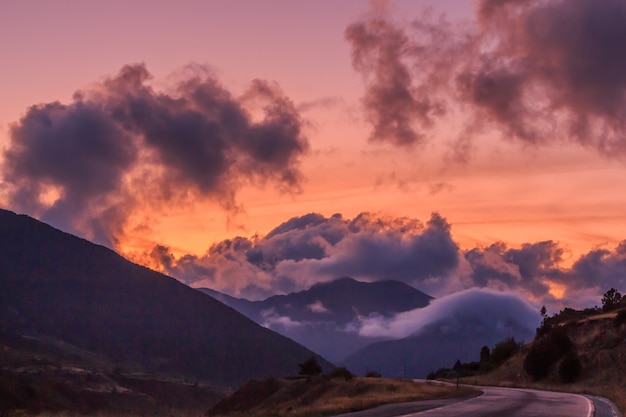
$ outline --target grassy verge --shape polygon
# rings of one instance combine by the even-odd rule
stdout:
[[[349,380],[316,378],[307,380],[286,380],[268,379],[252,381],[230,396],[219,403],[210,411],[210,415],[234,417],[277,416],[311,417],[316,416],[326,416],[362,410],[384,404],[413,401],[465,397],[470,397],[480,394],[476,390],[464,387],[457,389],[453,387],[430,383],[420,383],[409,380],[372,378],[354,378]]]

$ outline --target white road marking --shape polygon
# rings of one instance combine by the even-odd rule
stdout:
[[[595,414],[595,407],[592,401],[588,398],[584,396],[580,395],[577,396],[584,398],[587,401],[589,409],[588,408],[588,413],[587,417],[593,417]]]

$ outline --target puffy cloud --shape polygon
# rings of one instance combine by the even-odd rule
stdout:
[[[475,285],[481,287],[497,287],[513,289],[522,288],[536,298],[549,292],[549,286],[544,282],[558,275],[558,264],[560,263],[563,251],[555,242],[546,241],[532,244],[525,244],[518,248],[508,248],[502,243],[494,244],[485,248],[475,248],[465,252],[465,258],[472,265],[471,282]]]
[[[425,291],[445,285],[444,277],[458,267],[459,249],[451,238],[449,226],[445,219],[435,213],[425,225],[414,219],[389,217],[364,213],[353,219],[345,219],[339,214],[326,218],[318,214],[310,214],[291,219],[276,228],[263,238],[246,239],[241,237],[224,241],[212,246],[205,255],[200,257],[186,256],[172,262],[172,255],[166,250],[164,255],[161,247],[154,250],[152,260],[164,259],[159,266],[165,272],[194,286],[207,286],[245,297],[260,298],[276,293],[284,293],[307,288],[317,282],[333,280],[344,275],[370,281],[388,279],[394,279],[414,284]],[[194,277],[190,272],[192,265],[211,272]]]
[[[391,279],[406,282],[417,286],[427,292],[439,288],[447,274],[456,269],[458,262],[458,247],[451,237],[448,223],[436,213],[425,225],[419,226],[411,222],[394,224],[377,224],[381,219],[358,217],[347,226],[352,232],[334,246],[331,256],[322,259],[308,260],[299,263],[285,262],[277,268],[282,274],[291,275],[297,270],[306,270],[308,275],[329,277],[350,276],[355,278],[372,280]]]
[[[409,25],[396,24],[384,12],[374,13],[348,27],[344,35],[351,45],[354,68],[364,76],[366,87],[363,104],[373,130],[371,138],[399,145],[410,145],[425,142],[429,128],[449,116],[466,120],[460,133],[460,146],[468,147],[467,132],[476,133],[484,129],[497,129],[504,137],[517,139],[527,144],[541,144],[570,141],[595,149],[608,156],[622,156],[626,148],[626,126],[623,122],[626,105],[626,4],[620,0],[595,1],[591,0],[528,0],[520,1],[482,0],[477,3],[476,21],[453,24],[426,13]]]
[[[380,214],[363,213],[350,220],[336,214],[327,218],[315,212],[285,221],[265,236],[237,237],[213,244],[203,255],[188,254],[176,257],[167,246],[157,245],[144,257],[143,262],[194,287],[208,287],[235,296],[256,300],[306,289],[319,282],[324,282],[347,276],[364,281],[396,280],[404,282],[436,297],[472,288],[489,289],[520,294],[538,305],[545,304],[553,313],[564,307],[590,307],[599,304],[602,294],[612,286],[623,292],[626,287],[626,240],[613,249],[594,249],[566,266],[564,260],[567,249],[552,241],[528,243],[512,248],[501,242],[487,246],[461,250],[452,238],[450,226],[444,218],[434,213],[425,224],[416,219],[391,217]],[[310,305],[311,309],[323,312],[325,305]]]
[[[605,249],[599,249],[593,250],[579,258],[573,265],[571,269],[561,277],[561,281],[573,289],[598,288],[603,292],[612,287],[626,291],[626,240],[620,243],[613,251]]]
[[[8,188],[9,205],[16,210],[27,212],[64,229],[112,246],[123,231],[128,216],[139,207],[178,204],[199,199],[211,199],[229,210],[236,207],[235,192],[245,182],[261,184],[271,181],[284,190],[298,190],[301,179],[298,160],[308,151],[308,142],[303,133],[303,122],[293,103],[272,83],[255,79],[242,97],[236,97],[211,74],[199,67],[189,68],[185,76],[169,93],[156,91],[147,84],[150,75],[144,65],[124,66],[117,75],[76,94],[70,104],[50,103],[32,106],[21,120],[12,126],[2,168],[2,177]]]
[[[546,304],[553,313],[564,307],[590,307],[599,304],[602,294],[611,287],[626,291],[626,241],[612,249],[595,249],[581,256],[570,266],[564,266],[565,248],[552,241],[529,243],[510,248],[502,242],[464,250],[458,247],[451,236],[450,226],[444,218],[434,213],[425,224],[415,219],[389,217],[379,214],[363,213],[350,220],[337,214],[328,218],[314,213],[288,220],[263,237],[229,239],[212,245],[203,256],[187,255],[175,258],[167,247],[156,246],[150,255],[153,266],[194,287],[208,287],[237,296],[253,299],[261,299],[277,294],[303,290],[317,283],[348,276],[365,281],[392,280],[402,281],[436,297],[472,288],[489,289],[520,294],[538,305]],[[322,313],[325,306],[310,305]]]
[[[600,303],[601,295],[611,287],[626,289],[626,242],[621,242],[615,249],[594,249],[582,255],[570,267],[563,267],[562,260],[564,249],[554,242],[548,241],[522,245],[520,248],[508,248],[502,242],[485,248],[475,248],[465,252],[465,259],[469,265],[469,271],[463,278],[464,286],[518,291],[538,303],[548,305],[552,312],[564,307],[591,307]]]

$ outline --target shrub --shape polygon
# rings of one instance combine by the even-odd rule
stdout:
[[[365,377],[372,378],[381,378],[382,375],[379,372],[375,371],[370,371],[366,373]]]
[[[574,345],[567,335],[566,330],[562,327],[555,327],[544,336],[535,340],[524,362],[524,371],[536,380],[542,380],[548,375],[553,365],[567,353],[573,350]]]
[[[480,355],[480,363],[483,364],[490,362],[491,359],[490,354],[490,350],[488,346],[484,346],[481,348]]]
[[[452,369],[448,368],[440,368],[436,371],[432,371],[427,375],[427,379],[432,380],[433,380],[441,378],[451,378],[455,377],[455,373]]]
[[[543,336],[551,331],[552,327],[552,325],[548,324],[544,321],[545,322],[542,322],[541,326],[536,329],[536,338],[542,337]]]
[[[578,356],[575,351],[569,351],[563,358],[559,365],[558,370],[559,378],[561,382],[566,383],[572,383],[576,381],[580,376],[582,371],[582,365]]]
[[[603,311],[610,311],[613,309],[618,307],[622,299],[622,295],[615,288],[611,288],[604,294],[602,299]]]
[[[497,365],[503,363],[519,350],[519,346],[515,339],[516,338],[511,337],[501,342],[496,344],[492,350],[490,357],[491,358],[491,362]]]
[[[626,324],[626,310],[623,310],[619,311],[614,321],[615,328],[616,327],[618,327],[622,325],[622,324]]]
[[[311,356],[309,359],[299,365],[300,370],[299,371],[299,375],[310,376],[314,376],[322,374],[322,369],[318,362],[317,358],[315,356]]]
[[[325,379],[331,380],[334,379],[343,379],[347,381],[348,381],[354,378],[354,374],[351,373],[347,368],[343,367],[337,367],[332,370],[324,375]]]

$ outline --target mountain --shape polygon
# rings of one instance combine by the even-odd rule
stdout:
[[[424,378],[430,372],[443,367],[451,368],[457,360],[468,362],[478,360],[482,346],[492,346],[511,337],[515,338],[518,342],[532,339],[539,320],[539,314],[535,311],[526,302],[515,296],[478,290],[468,290],[440,298],[424,309],[402,315],[394,320],[382,323],[378,328],[383,332],[388,329],[404,326],[418,329],[405,337],[373,343],[349,355],[341,364],[357,374],[376,371],[387,377],[401,377]]]
[[[433,298],[406,284],[396,281],[362,282],[347,277],[328,282],[316,284],[309,289],[295,293],[274,296],[261,301],[251,301],[232,297],[207,288],[199,289],[240,312],[253,320],[294,340],[334,361],[340,361],[349,354],[366,345],[382,339],[362,336],[358,332],[362,319],[373,316],[390,317],[397,313],[422,308],[428,305]]]
[[[262,327],[221,303],[171,278],[128,261],[109,249],[65,233],[26,216],[0,209],[0,344],[19,348],[19,344],[27,340],[45,346],[59,346],[116,364],[123,369],[137,369],[222,384],[238,384],[254,377],[294,375],[298,370],[298,364],[315,354],[293,341]],[[320,364],[327,368],[332,366],[320,357]]]

